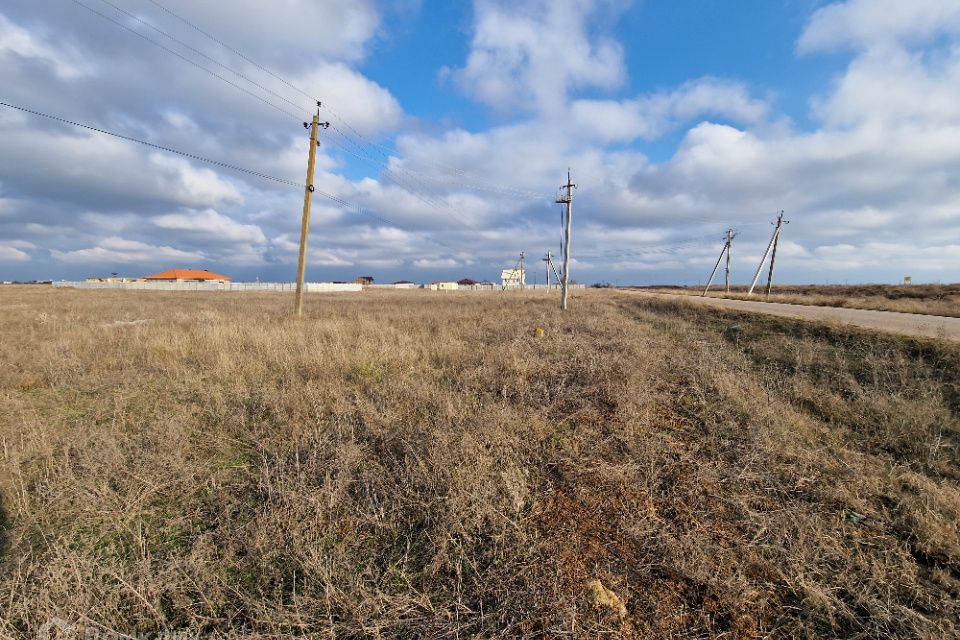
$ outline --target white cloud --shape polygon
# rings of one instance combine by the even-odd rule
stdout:
[[[621,86],[626,76],[622,47],[613,39],[593,33],[591,21],[600,13],[616,12],[622,4],[605,0],[474,0],[475,24],[471,50],[465,66],[456,70],[445,69],[442,74],[452,77],[463,92],[499,110],[513,109],[545,113],[554,112],[563,105],[569,90],[587,88],[610,89]]]
[[[154,264],[164,262],[193,262],[205,259],[205,254],[198,252],[182,251],[169,246],[157,246],[117,237],[110,237],[101,241],[94,247],[69,251],[51,250],[52,256],[59,261],[73,263],[104,264],[116,263],[139,264]]]
[[[413,262],[414,267],[425,269],[450,268],[459,266],[460,264],[457,260],[451,259],[418,259]]]
[[[201,237],[209,242],[220,243],[247,243],[260,244],[266,242],[266,237],[259,226],[240,223],[231,218],[211,209],[200,211],[169,214],[151,217],[151,223],[160,228],[187,232]]]
[[[35,247],[31,243],[19,241],[0,242],[0,262],[23,262],[31,260],[31,256],[22,249],[30,249]]]
[[[59,128],[36,130],[20,127],[0,128],[0,138],[5,149],[16,150],[0,155],[0,173],[22,193],[43,198],[84,198],[100,207],[107,202],[117,207],[134,202],[162,199],[182,205],[200,208],[242,202],[242,195],[236,186],[212,170],[194,165],[186,159],[159,152],[146,155],[135,145],[99,134],[76,133],[74,129]],[[51,191],[51,181],[57,186]]]
[[[899,269],[904,276],[917,272],[936,273],[950,269],[960,258],[960,244],[935,245],[931,246],[912,243],[892,242],[868,242],[860,245],[847,244],[825,245],[817,247],[809,254],[803,256],[797,261],[800,266],[822,272],[837,272],[845,269],[856,270],[872,269],[893,267]]]
[[[767,102],[752,98],[743,84],[711,78],[703,78],[686,83],[674,90],[622,101],[606,100],[578,100],[572,104],[571,115],[578,135],[583,135],[602,142],[628,142],[637,138],[654,139],[690,120],[704,116],[715,116],[746,124],[757,124],[766,117],[768,110]]]
[[[182,201],[193,205],[235,203],[243,202],[239,191],[234,185],[220,177],[213,169],[197,168],[186,159],[159,153],[153,153],[148,157],[153,169],[152,174],[155,178],[158,188],[168,192],[175,192]]]
[[[321,117],[331,122],[332,128],[321,133],[321,140],[344,146],[348,144],[338,133],[337,128],[349,137],[354,134],[343,121],[349,122],[352,128],[364,135],[394,130],[400,123],[403,116],[403,110],[391,93],[372,80],[341,63],[313,66],[310,73],[297,80],[296,84],[310,87],[326,107],[321,110]]]
[[[623,53],[605,20],[617,15],[628,0],[477,0],[471,49],[448,77],[464,93],[513,117],[490,127],[467,130],[428,120],[404,128],[389,164],[392,176],[357,177],[358,162],[341,163],[330,142],[343,143],[334,130],[323,133],[316,188],[362,206],[407,228],[401,230],[315,195],[309,265],[332,269],[414,269],[425,278],[433,268],[483,278],[514,264],[520,249],[533,255],[559,244],[559,213],[551,198],[570,165],[580,186],[575,198],[574,278],[585,272],[603,280],[607,270],[701,278],[710,273],[727,223],[741,229],[734,249],[736,277],[749,279],[770,235],[769,219],[782,207],[792,221],[780,245],[783,269],[810,274],[943,271],[956,274],[960,229],[960,52],[954,18],[956,2],[837,2],[814,14],[797,47],[803,53],[846,48],[850,63],[810,100],[810,117],[799,130],[776,110],[775,94],[736,78],[700,77],[652,93],[618,92],[627,76]],[[285,274],[296,261],[302,190],[278,185],[40,121],[0,116],[0,171],[7,200],[0,200],[0,236],[35,240],[68,264],[267,264]],[[26,65],[5,65],[0,74],[17,99],[39,100],[42,109],[301,182],[308,138],[300,125],[163,55],[126,56],[129,42],[98,37],[96,17],[82,29],[29,30],[35,45],[81,36],[94,61],[111,61],[111,76],[82,77],[82,90],[69,91],[70,113],[48,102],[27,70],[55,64],[43,49]],[[350,65],[363,58],[380,26],[371,1],[331,0],[345,12],[341,23],[326,21],[316,41],[301,37],[332,4],[293,0],[271,5],[245,0],[218,24],[221,6],[173,0],[173,8],[216,33],[324,100],[367,137],[398,131],[407,116],[391,92]],[[683,141],[667,160],[648,158],[634,142],[655,140],[677,131]],[[296,99],[308,120],[311,102],[212,45],[209,51]],[[31,248],[3,242],[7,255],[38,255]],[[183,25],[158,12],[150,20],[182,30]],[[26,16],[33,7],[28,0],[9,0]],[[7,44],[0,61],[25,56]],[[345,132],[345,125],[326,112],[321,114]],[[157,77],[167,79],[157,102]],[[360,152],[381,158],[380,149]]]
[[[374,0],[284,0],[280,2],[263,2],[259,0],[231,0],[228,8],[219,3],[197,2],[193,0],[166,0],[163,4],[195,23],[204,26],[216,36],[256,60],[268,62],[271,68],[292,69],[309,67],[320,59],[356,61],[364,57],[369,40],[375,35],[381,21]],[[163,12],[153,11],[150,20],[182,29],[183,24]]]
[[[935,36],[960,33],[960,4],[955,0],[849,0],[828,5],[816,11],[809,22],[798,43],[798,50],[804,53],[835,50],[848,47],[863,48],[886,46],[897,43],[923,41]]]
[[[831,94],[813,100],[813,114],[827,126],[840,127],[870,124],[878,128],[894,129],[909,125],[923,125],[944,126],[949,124],[960,125],[960,48],[956,48],[942,56],[931,57],[921,52],[911,52],[898,46],[866,51],[854,60],[839,79]]]
[[[59,78],[69,79],[81,76],[88,72],[84,66],[77,64],[81,57],[77,52],[71,50],[62,43],[52,44],[42,37],[10,21],[7,17],[0,13],[0,60],[8,59],[12,56],[40,60],[50,65]]]

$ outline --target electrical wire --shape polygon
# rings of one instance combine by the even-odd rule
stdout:
[[[210,40],[234,54],[253,66],[269,75],[310,100],[316,102],[316,98],[305,92],[282,77],[243,54],[242,52],[232,47],[188,20],[166,7],[156,0],[146,0],[166,13],[193,29]]]
[[[341,144],[333,143],[339,149],[361,160],[377,166],[384,178],[409,192],[422,202],[434,208],[448,210],[462,222],[467,223],[441,197],[421,182],[415,187],[398,176],[401,172],[411,180],[417,180],[417,176],[426,177],[430,175],[401,168],[397,170],[390,166],[390,156],[380,152],[385,160],[379,160],[364,152],[364,148],[338,127],[332,126],[336,134],[356,150],[351,150]],[[99,0],[118,12],[154,31],[263,91],[296,108],[300,105],[208,55],[162,29],[107,0]],[[78,0],[71,0],[76,4],[136,35],[186,62],[298,121],[299,116],[239,85],[136,30]],[[311,101],[316,99],[295,85],[161,4],[155,0],[147,0],[152,4],[279,81]],[[184,156],[272,180],[301,187],[302,185],[217,161],[211,160],[183,152],[60,119],[61,121]],[[515,189],[491,188],[485,185],[471,185],[457,181],[456,186],[473,189],[494,191],[513,197],[520,195],[541,200],[542,195]],[[326,109],[331,115],[370,147],[379,150],[392,150],[367,139],[327,104]],[[398,228],[402,227],[356,206],[357,211]],[[652,246],[644,248],[638,247],[636,251],[644,250],[648,253],[666,251],[663,247]],[[467,177],[467,173],[455,168],[449,168],[451,172],[463,179]],[[722,222],[700,217],[697,222],[708,224],[723,224]],[[736,223],[736,227],[763,223],[751,221]],[[613,252],[606,255],[631,255],[624,252]],[[354,206],[341,200],[344,206]],[[319,193],[335,200],[331,195]],[[446,170],[442,165],[433,165]],[[315,101],[323,107],[322,101]]]
[[[306,188],[305,184],[225,162],[209,158],[111,131],[10,103],[0,101],[0,105],[36,116],[137,144],[246,174],[300,189]],[[467,253],[462,250],[423,234],[412,231],[379,214],[334,195],[315,188],[314,193],[384,224],[412,234],[459,254]]]
[[[152,148],[182,156],[191,159],[240,172],[293,187],[305,188],[304,184],[300,183],[236,165],[208,158],[191,153],[102,129],[60,117],[48,114],[5,102],[0,102],[0,105],[54,121],[106,135]]]
[[[126,25],[120,21],[84,3],[80,0],[70,0],[76,4],[129,32],[143,39],[199,69],[239,90],[300,122],[300,116],[233,82],[225,77],[187,57],[173,49]]]
[[[254,60],[236,48],[230,45],[164,5],[157,0],[145,0],[159,9],[258,69],[314,103],[320,103],[321,108],[329,112],[331,116],[368,145],[378,150],[386,152],[391,155],[395,153],[399,156],[399,151],[394,147],[386,147],[368,139],[348,122],[326,102],[310,94],[280,75]],[[462,185],[473,189],[499,192],[505,195],[534,199],[541,199],[542,195],[535,192],[507,187],[493,187],[486,184]],[[468,179],[472,176],[461,169],[434,163],[426,163],[459,176],[463,179]],[[419,173],[424,176],[428,175],[421,172],[412,172],[404,170],[409,173]],[[383,156],[389,161],[389,155]]]
[[[197,68],[253,97],[287,115],[298,122],[302,121],[299,116],[278,105],[231,81],[223,76],[140,32],[105,14],[89,6],[80,0],[70,0],[78,5],[122,28],[136,35]],[[250,79],[241,73],[219,62],[149,23],[105,0],[100,0],[118,11],[190,49],[214,63],[235,74],[239,77],[293,105],[299,106]],[[446,209],[463,223],[467,224],[452,207],[429,200],[415,187],[400,179],[393,174],[387,179],[413,194],[423,202],[438,209]],[[353,153],[341,147],[344,150],[361,159],[366,159],[363,155]],[[388,172],[395,173],[387,167]]]
[[[269,94],[295,108],[302,109],[303,105],[292,101],[233,68],[228,66],[173,35],[165,31],[148,21],[128,11],[108,0],[99,0],[104,4],[108,5],[118,12],[154,31],[223,69],[230,72],[264,92]]]

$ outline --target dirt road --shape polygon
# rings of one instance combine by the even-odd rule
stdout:
[[[812,306],[717,298],[636,291],[639,295],[685,300],[691,303],[732,310],[754,312],[787,317],[818,321],[833,322],[904,335],[960,341],[960,318],[882,311],[865,310],[819,306]]]

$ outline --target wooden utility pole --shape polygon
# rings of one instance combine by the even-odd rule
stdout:
[[[563,252],[562,287],[561,310],[567,310],[568,302],[570,245],[572,230],[572,213],[573,191],[576,187],[572,182],[569,169],[568,170],[568,179],[566,184],[560,187],[566,190],[565,195],[557,198],[555,202],[566,205],[565,226]]]
[[[305,128],[309,127],[311,132],[307,172],[300,238],[298,267],[295,298],[295,313],[298,317],[302,316],[307,247],[310,222],[312,197],[315,188],[313,184],[315,167],[316,151],[318,144],[318,128],[322,125],[319,121],[319,111],[320,103],[318,102],[318,112],[313,116],[312,124],[304,123]],[[329,127],[329,123],[323,123],[324,128]]]
[[[545,278],[546,288],[548,292],[550,288],[550,253],[548,250],[546,257],[541,260],[545,263]]]
[[[747,294],[748,296],[752,294],[760,276],[764,262],[766,261],[767,256],[778,240],[782,225],[784,224],[783,217],[784,213],[782,210],[778,216],[777,220],[774,222],[775,228],[767,248],[756,271],[752,282]],[[770,275],[772,276],[772,260]]]

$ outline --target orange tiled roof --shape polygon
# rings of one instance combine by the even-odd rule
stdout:
[[[207,270],[185,269],[170,269],[156,274],[146,276],[145,280],[233,280],[228,276],[214,273]]]

